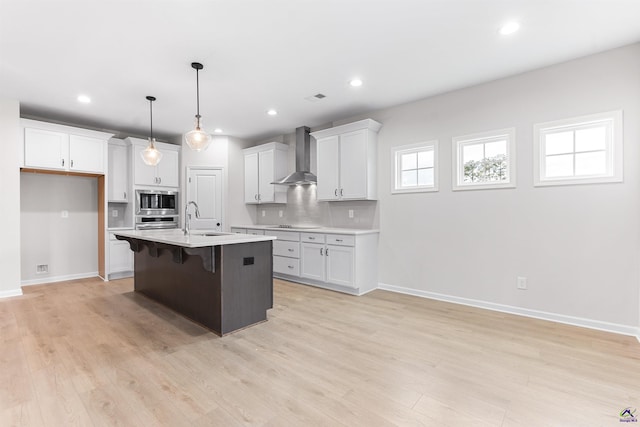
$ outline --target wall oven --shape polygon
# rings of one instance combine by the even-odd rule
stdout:
[[[135,213],[136,225],[136,229],[142,230],[147,229],[165,229],[178,227],[179,213],[179,208],[178,191],[172,191],[142,190],[136,190],[136,209]]]

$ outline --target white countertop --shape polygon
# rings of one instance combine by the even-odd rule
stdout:
[[[256,229],[260,230],[279,231],[301,232],[310,233],[334,234],[355,235],[359,235],[380,233],[378,229],[357,229],[341,228],[319,227],[304,226],[287,228],[279,227],[276,225],[232,225],[231,228]]]
[[[138,239],[190,248],[214,246],[275,240],[276,238],[271,236],[236,234],[202,230],[194,230],[186,237],[181,229],[170,229],[168,230],[131,230],[115,231],[114,234]],[[203,235],[207,233],[214,233],[217,235],[211,236]]]

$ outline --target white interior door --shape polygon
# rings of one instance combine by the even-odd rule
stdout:
[[[204,229],[221,231],[223,226],[222,217],[223,208],[222,203],[223,175],[221,169],[201,168],[188,168],[187,198],[183,202],[195,201],[198,204],[200,217],[196,218],[193,206],[189,207],[189,212],[192,214],[190,224],[191,229]]]

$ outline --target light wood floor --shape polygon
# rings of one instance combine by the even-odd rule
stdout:
[[[632,338],[380,291],[357,297],[275,280],[275,304],[267,322],[221,338],[132,291],[132,279],[104,283],[96,279],[24,288],[25,296],[0,300],[0,425],[101,426],[213,426],[258,425],[281,426],[385,426],[389,425],[466,426],[527,426],[620,425],[619,412],[627,406],[640,408],[640,343]]]

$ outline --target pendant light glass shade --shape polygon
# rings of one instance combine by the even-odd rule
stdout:
[[[203,69],[203,65],[194,61],[191,65],[196,70],[197,82],[197,111],[195,123],[195,129],[186,133],[185,136],[185,141],[190,148],[195,151],[202,151],[207,149],[212,140],[211,135],[201,128],[201,116],[199,112],[199,70]]]
[[[212,136],[201,128],[201,118],[198,116],[196,116],[195,129],[190,131],[185,134],[185,140],[190,148],[195,151],[200,151],[204,150],[208,147],[212,140]]]
[[[149,145],[141,152],[141,156],[145,164],[150,166],[154,166],[158,164],[161,160],[164,154],[158,150],[155,146],[155,142],[156,142],[155,138],[149,138]]]
[[[144,163],[150,166],[154,166],[158,164],[161,160],[163,155],[155,146],[156,139],[153,136],[153,125],[152,106],[152,102],[156,100],[156,98],[152,96],[147,96],[146,98],[150,103],[150,130],[149,145],[140,153]]]

